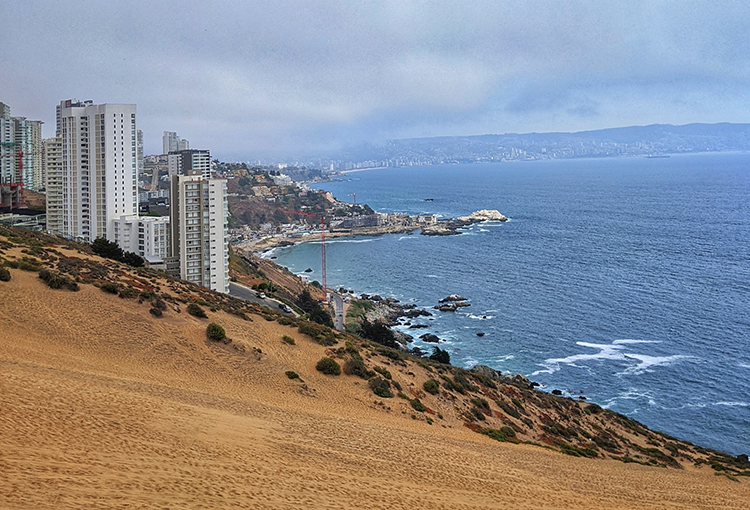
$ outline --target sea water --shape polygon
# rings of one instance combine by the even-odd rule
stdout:
[[[496,209],[510,218],[507,223],[478,223],[456,236],[436,237],[408,234],[332,239],[327,242],[327,284],[391,298],[429,309],[434,315],[410,321],[427,329],[398,328],[416,337],[415,344],[430,350],[417,337],[428,332],[441,337],[454,365],[469,367],[482,363],[501,371],[524,374],[548,391],[559,389],[572,398],[582,397],[637,419],[653,429],[734,454],[750,452],[750,154],[715,154],[682,156],[661,159],[629,158],[390,168],[348,174],[340,180],[319,185],[343,201],[356,192],[358,203],[367,203],[377,211],[457,217],[481,209]],[[277,262],[298,273],[311,268],[310,278],[320,280],[320,243],[308,243],[272,251]],[[452,313],[432,309],[439,299],[455,293],[467,298],[471,306]]]

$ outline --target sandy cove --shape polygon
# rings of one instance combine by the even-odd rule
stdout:
[[[571,457],[533,446],[498,443],[454,423],[429,425],[400,414],[398,398],[379,406],[364,382],[352,376],[326,377],[313,368],[327,348],[308,341],[295,330],[255,316],[252,324],[223,312],[209,313],[210,319],[223,324],[234,343],[227,346],[205,341],[206,320],[168,312],[163,319],[153,319],[146,308],[84,284],[79,292],[49,289],[32,273],[11,269],[12,281],[0,283],[3,314],[0,320],[0,502],[2,508],[445,508],[585,509],[590,508],[662,508],[745,509],[750,498],[750,483],[715,476],[709,468],[678,470]],[[294,369],[305,383],[288,380],[283,372]],[[280,340],[285,333],[298,339],[293,347]]]

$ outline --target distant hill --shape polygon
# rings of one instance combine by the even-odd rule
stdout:
[[[392,140],[382,144],[366,144],[341,151],[330,156],[340,169],[373,166],[404,166],[430,164],[487,162],[548,159],[624,156],[649,156],[701,152],[750,151],[750,124],[719,123],[715,124],[691,124],[678,126],[663,124],[627,127],[569,133],[562,132],[517,134],[513,133]]]

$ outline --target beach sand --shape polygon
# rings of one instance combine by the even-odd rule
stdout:
[[[411,420],[400,398],[380,404],[363,381],[350,376],[330,377],[316,372],[314,365],[327,350],[291,329],[254,315],[252,323],[222,312],[209,312],[209,320],[222,324],[233,341],[229,346],[205,341],[206,320],[169,310],[161,320],[150,317],[147,305],[109,295],[88,284],[78,292],[48,289],[34,274],[12,269],[12,281],[0,283],[3,313],[0,319],[0,509],[110,508],[276,508],[465,509],[476,508],[555,509],[746,509],[750,500],[750,480],[734,482],[707,469],[665,469],[603,460],[575,458],[534,446],[498,443],[452,422]],[[297,371],[304,382],[288,380],[285,370]],[[293,347],[280,340],[286,333],[297,340]]]

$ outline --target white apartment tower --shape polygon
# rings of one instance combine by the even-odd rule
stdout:
[[[205,179],[195,170],[190,170],[187,175],[175,175],[171,177],[170,204],[170,218],[172,257],[179,260],[181,278],[222,293],[229,293],[228,269],[229,265],[228,255],[227,192],[226,181],[222,179]]]
[[[62,169],[62,142],[60,138],[56,137],[43,140],[44,151],[43,175],[46,192],[47,224],[47,229],[52,232],[56,233],[64,231],[61,223],[63,204],[62,179],[61,167]]]
[[[94,104],[90,100],[82,102],[67,100],[60,103],[57,108],[58,120],[57,130],[60,135],[62,156],[59,174],[62,205],[59,211],[48,210],[48,221],[61,226],[62,234],[89,242],[101,236],[114,241],[113,220],[122,216],[137,215],[137,204],[136,104]]]
[[[173,151],[168,154],[168,176],[179,175],[199,175],[204,179],[211,179],[211,161],[210,152],[206,150],[189,149],[187,150]]]

